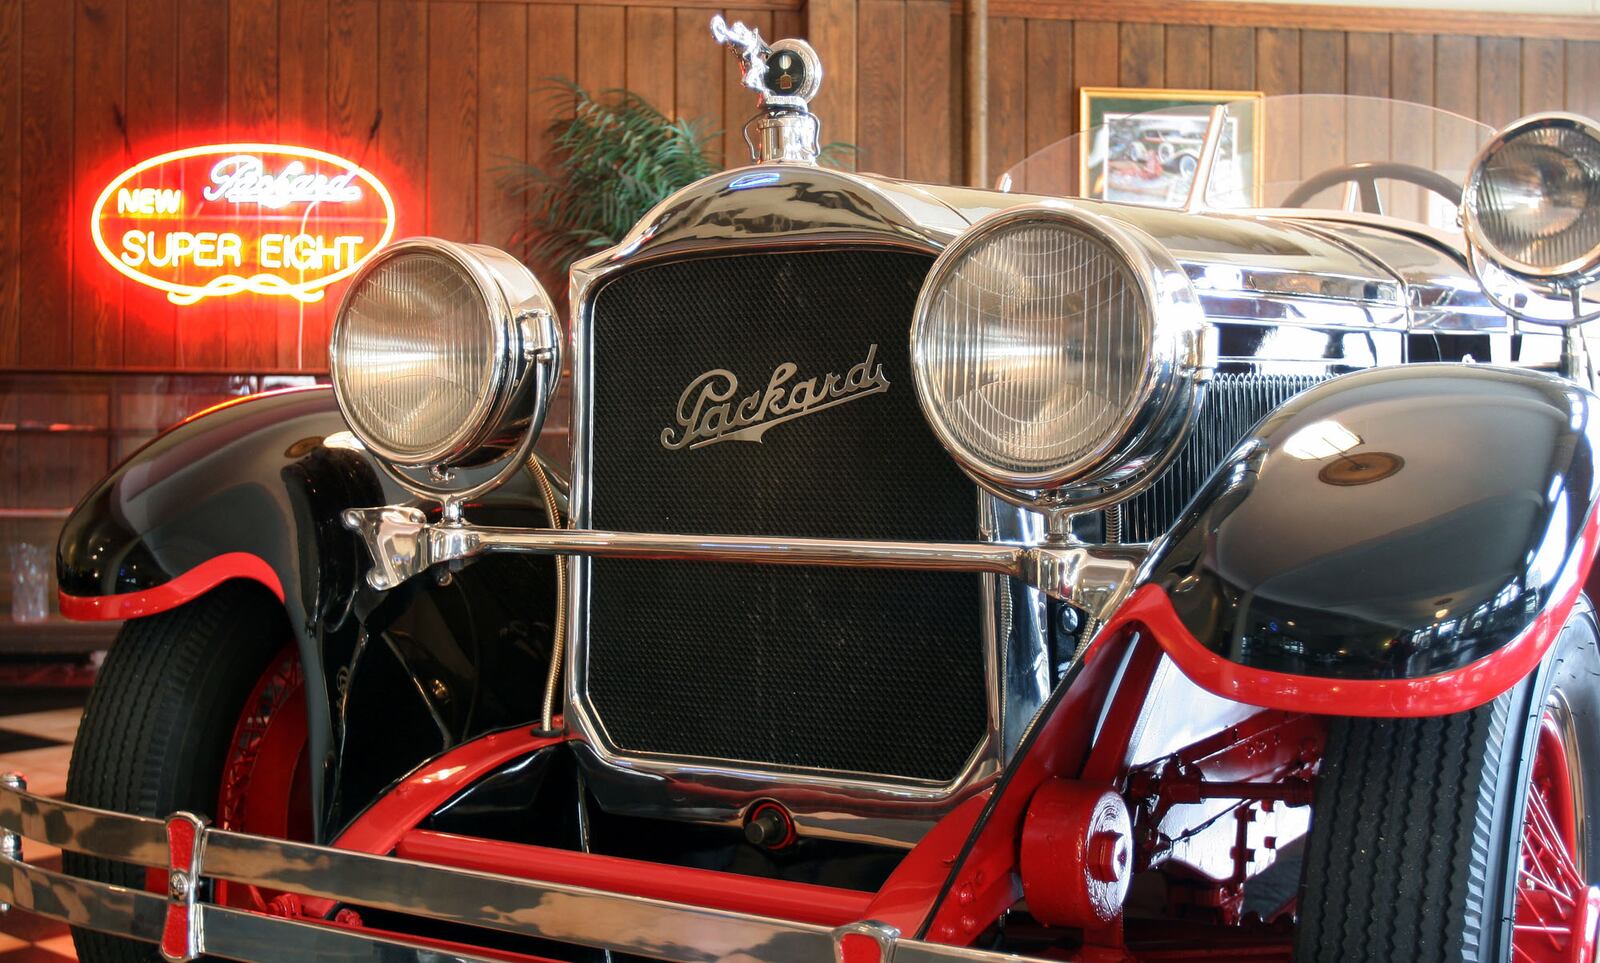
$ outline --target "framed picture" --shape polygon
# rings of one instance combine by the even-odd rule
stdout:
[[[1080,176],[1083,196],[1116,201],[1164,206],[1181,206],[1190,193],[1210,119],[1209,107],[1241,100],[1254,100],[1253,109],[1228,113],[1211,180],[1213,198],[1220,192],[1227,199],[1226,206],[1243,207],[1260,206],[1262,175],[1261,140],[1262,126],[1261,91],[1197,90],[1085,87],[1081,89],[1080,132],[1102,127],[1094,136],[1081,137]]]

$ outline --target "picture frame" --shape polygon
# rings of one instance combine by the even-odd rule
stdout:
[[[1205,108],[1243,100],[1256,100],[1255,109],[1228,118],[1233,128],[1225,132],[1212,179],[1231,180],[1235,203],[1226,206],[1260,207],[1263,190],[1263,91],[1159,88],[1084,87],[1080,89],[1079,133],[1105,126],[1105,136],[1080,138],[1079,179],[1082,196],[1111,201],[1162,206],[1182,206],[1190,192],[1210,118],[1207,110],[1179,111],[1144,117],[1151,111],[1190,107]]]

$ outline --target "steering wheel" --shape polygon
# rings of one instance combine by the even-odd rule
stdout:
[[[1382,215],[1382,202],[1376,186],[1378,180],[1396,180],[1412,184],[1439,195],[1458,208],[1462,195],[1462,186],[1435,171],[1409,163],[1386,161],[1346,164],[1324,170],[1301,183],[1282,202],[1282,207],[1304,207],[1311,198],[1329,188],[1342,183],[1355,183],[1358,187],[1362,212]]]

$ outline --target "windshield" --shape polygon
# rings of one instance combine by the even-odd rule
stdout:
[[[1039,150],[1000,176],[1001,190],[1180,208],[1192,203],[1215,209],[1304,207],[1382,213],[1454,232],[1461,185],[1473,158],[1494,130],[1468,118],[1426,105],[1375,98],[1312,94],[1235,100],[1214,111],[1213,105],[1188,105],[1138,112],[1104,111],[1103,123]],[[1190,195],[1196,178],[1205,179],[1201,190]]]

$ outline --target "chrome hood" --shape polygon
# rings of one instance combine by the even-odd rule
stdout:
[[[588,283],[612,269],[661,257],[699,253],[731,244],[769,248],[822,242],[895,245],[937,252],[984,215],[1025,204],[1046,203],[1083,209],[1137,228],[1167,248],[1187,271],[1208,315],[1215,320],[1400,329],[1505,330],[1505,318],[1489,304],[1467,269],[1461,240],[1398,219],[1320,211],[1191,212],[1085,199],[1055,198],[955,186],[930,185],[803,164],[766,164],[720,172],[679,191],[650,211],[618,245],[578,263],[573,271],[572,307],[578,309]]]

